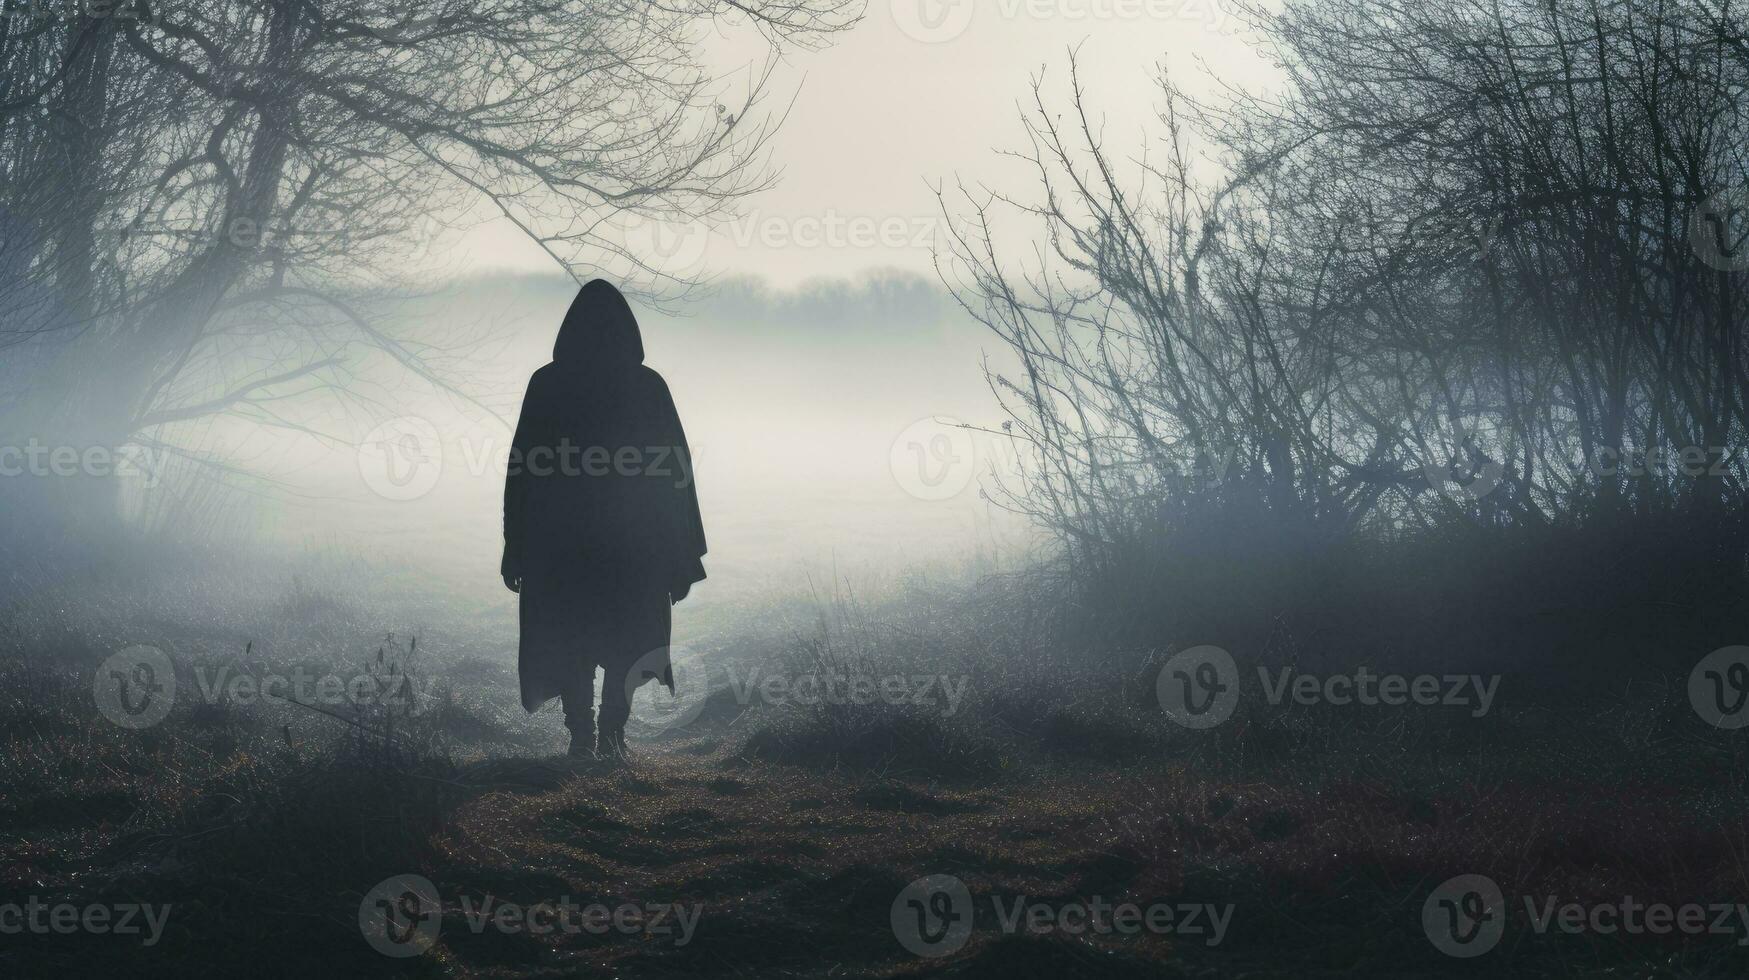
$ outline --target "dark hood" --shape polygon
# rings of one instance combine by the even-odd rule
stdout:
[[[554,362],[563,366],[581,369],[636,366],[644,360],[644,351],[638,326],[629,304],[617,288],[602,279],[595,279],[584,285],[570,307],[560,328],[554,350]]]

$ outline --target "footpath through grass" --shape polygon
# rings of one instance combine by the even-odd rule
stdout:
[[[130,730],[105,718],[92,693],[113,636],[62,632],[58,651],[20,645],[0,653],[0,906],[142,908],[164,911],[155,935],[20,929],[2,937],[0,969],[7,976],[165,975],[742,976],[746,977],[1508,975],[1739,976],[1749,972],[1743,736],[1703,724],[1674,683],[1576,703],[1503,704],[1485,719],[1462,710],[1391,709],[1251,712],[1207,733],[1175,727],[1152,705],[1147,675],[1021,667],[988,630],[870,619],[800,631],[782,644],[723,639],[708,651],[742,687],[720,687],[682,728],[640,731],[630,765],[570,764],[555,717],[519,714],[508,648],[435,629],[415,645],[340,614],[320,616],[322,639],[300,648],[288,635],[223,656],[231,627],[156,625],[176,642],[174,670],[184,690],[211,689],[216,664],[254,678],[304,668],[353,678],[409,672],[413,700],[323,711],[226,694],[180,698],[161,723]],[[750,664],[791,677],[807,669],[908,676],[929,667],[969,680],[962,703],[768,703],[744,685]],[[1483,875],[1503,894],[1504,935],[1484,956],[1454,959],[1431,943],[1425,913],[1446,881]],[[370,944],[359,920],[387,881],[428,881],[435,904],[414,957],[389,957]],[[1705,929],[1606,929],[1632,904],[1707,907]],[[962,886],[966,905],[939,905],[912,884],[923,878]],[[313,664],[310,649],[350,648],[351,659]],[[962,923],[962,930],[918,955],[915,943]],[[1564,931],[1564,906],[1581,908],[1580,928]]]

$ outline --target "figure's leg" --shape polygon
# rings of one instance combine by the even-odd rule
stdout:
[[[601,756],[623,757],[626,752],[624,729],[630,712],[630,693],[627,688],[628,673],[631,665],[622,658],[617,658],[619,662],[604,664],[600,718],[600,736],[598,752]]]
[[[579,659],[574,668],[566,672],[566,685],[560,692],[567,730],[571,733],[569,755],[573,757],[586,757],[593,754],[595,743],[594,681],[595,664]]]

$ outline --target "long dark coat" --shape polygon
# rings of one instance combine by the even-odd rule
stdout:
[[[626,300],[611,284],[595,279],[582,288],[561,326],[552,361],[532,375],[514,440],[504,498],[504,576],[522,579],[519,666],[523,706],[531,712],[561,692],[567,678],[583,669],[625,667],[656,650],[630,687],[656,676],[673,691],[668,654],[671,599],[705,577],[701,560],[707,549],[692,478],[691,454],[667,385],[655,370],[647,366],[637,323]]]

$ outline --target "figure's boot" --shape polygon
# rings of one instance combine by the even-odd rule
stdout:
[[[574,697],[565,703],[565,725],[570,732],[571,738],[567,754],[572,760],[586,760],[595,758],[596,734],[596,714],[590,701]]]
[[[604,759],[623,760],[629,757],[625,739],[625,727],[629,714],[629,706],[623,711],[615,710],[615,705],[603,704],[601,712],[600,727],[597,755]]]
[[[592,723],[586,726],[581,726],[571,729],[571,737],[567,756],[574,760],[586,760],[595,758],[596,738],[595,727]]]
[[[571,734],[567,755],[572,760],[585,760],[594,758],[597,723],[594,695],[594,683],[595,665],[579,659],[559,678],[561,682],[559,692],[564,724]]]

